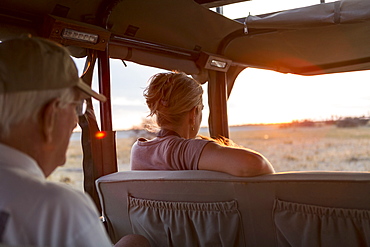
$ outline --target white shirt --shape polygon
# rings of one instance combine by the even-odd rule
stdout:
[[[47,181],[37,163],[30,157],[10,147],[0,144],[0,215],[8,217],[2,217],[3,231],[0,243],[19,246],[48,246],[52,247],[63,246],[69,247],[78,246],[98,246],[96,247],[113,246],[100,220],[95,206],[90,198],[81,192],[74,189],[67,185],[59,184]]]

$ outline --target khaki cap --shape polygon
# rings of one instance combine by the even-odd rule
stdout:
[[[69,53],[65,48],[58,44],[48,40],[40,38],[34,38],[24,37],[6,40],[0,43],[0,93],[7,93],[27,91],[47,90],[68,88],[74,86],[78,88],[88,95],[100,101],[106,101],[106,97],[94,91],[78,76],[78,72],[76,66]]]

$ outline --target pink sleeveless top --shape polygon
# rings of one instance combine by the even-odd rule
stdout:
[[[144,138],[139,138],[133,145],[131,152],[131,158],[130,160],[131,170],[198,170],[198,161],[205,145],[211,141],[200,139],[187,139],[174,135],[169,135],[162,137],[157,137],[151,140],[148,140]]]

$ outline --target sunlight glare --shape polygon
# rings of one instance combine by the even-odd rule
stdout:
[[[231,19],[234,19],[246,17],[249,15],[257,15],[276,12],[291,9],[320,4],[320,0],[301,0],[297,1],[287,0],[282,0],[278,1],[274,0],[258,0],[254,1],[248,1],[227,5],[223,7],[223,15]],[[336,0],[325,0],[325,3],[333,2]]]
[[[369,71],[341,73],[328,75],[310,76],[304,76],[289,74],[285,74],[266,70],[249,68],[240,73],[236,81],[228,102],[229,125],[260,123],[275,123],[290,122],[294,120],[302,120],[307,119],[320,121],[335,118],[349,116],[362,116],[369,115],[370,107],[370,98],[367,94],[369,86],[366,80],[370,75]],[[347,83],[351,80],[351,84]]]

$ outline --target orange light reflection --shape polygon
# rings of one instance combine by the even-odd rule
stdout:
[[[95,138],[97,139],[101,139],[105,138],[107,134],[106,133],[105,131],[98,131],[97,133],[96,131]]]

